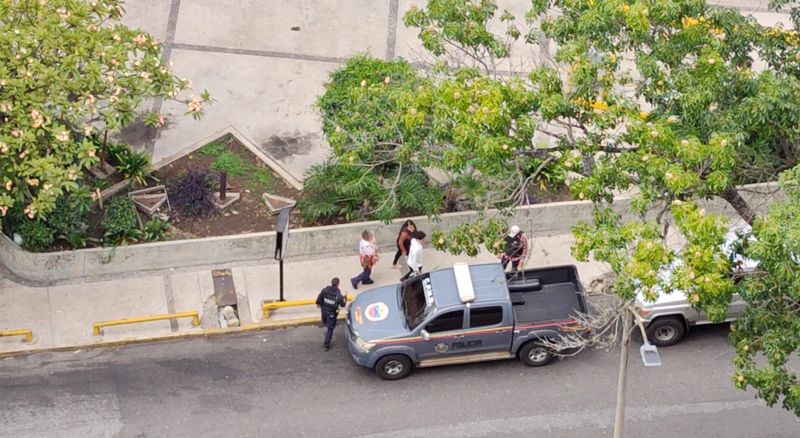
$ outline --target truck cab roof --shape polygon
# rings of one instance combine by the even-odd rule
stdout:
[[[494,263],[477,265],[457,264],[453,267],[432,272],[428,274],[430,280],[434,303],[437,308],[443,308],[465,304],[467,302],[477,304],[501,301],[509,301],[509,294],[506,282],[506,277],[500,264]],[[465,291],[467,279],[471,287],[471,294]],[[404,283],[402,287],[412,283],[416,280],[412,279]],[[465,273],[469,273],[469,279],[464,278]]]

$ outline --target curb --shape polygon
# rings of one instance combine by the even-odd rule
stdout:
[[[320,325],[320,317],[304,317],[277,321],[272,321],[257,323],[250,323],[239,327],[223,328],[209,328],[188,332],[146,337],[135,337],[109,341],[100,341],[94,343],[55,347],[38,348],[6,352],[0,352],[0,359],[45,352],[63,352],[108,347],[116,347],[130,345],[203,337],[209,337],[266,330],[273,330],[307,326]],[[338,320],[345,320],[345,314],[339,314]]]

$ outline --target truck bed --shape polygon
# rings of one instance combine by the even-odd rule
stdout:
[[[557,267],[530,269],[516,275],[507,274],[507,282],[517,324],[568,319],[578,312],[586,312],[583,290],[577,275],[577,269],[573,266]]]

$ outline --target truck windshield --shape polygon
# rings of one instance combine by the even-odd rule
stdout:
[[[426,275],[415,278],[400,287],[400,305],[405,315],[406,323],[409,330],[415,329],[424,319],[427,309],[428,301],[432,301],[432,293],[430,286],[430,278]]]

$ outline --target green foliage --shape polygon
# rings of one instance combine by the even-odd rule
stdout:
[[[149,155],[145,151],[135,150],[125,143],[120,143],[108,148],[117,163],[115,167],[125,179],[129,179],[134,183],[141,185],[146,185],[146,179],[153,171]]]
[[[225,144],[218,142],[213,142],[208,144],[201,148],[198,152],[202,155],[217,157],[221,156],[224,153],[229,150]]]
[[[160,218],[155,216],[144,222],[142,229],[142,240],[149,242],[159,241],[164,239],[169,229],[169,222]]]
[[[438,229],[432,233],[431,240],[435,249],[453,254],[465,253],[471,257],[478,256],[478,249],[482,244],[486,250],[499,256],[503,249],[502,245],[508,229],[507,221],[496,218],[488,218],[482,216],[472,223],[460,225],[447,234]]]
[[[133,203],[127,196],[119,196],[112,199],[108,204],[102,222],[102,226],[105,231],[104,240],[117,245],[125,244],[139,240],[142,236],[141,231],[138,226],[137,214]]]
[[[740,295],[748,302],[748,306],[732,327],[731,340],[736,349],[734,383],[743,390],[751,385],[770,406],[781,401],[784,408],[800,416],[800,382],[791,362],[800,352],[800,220],[800,165],[782,175],[781,183],[788,196],[787,201],[771,205],[768,214],[756,220],[752,232],[753,239],[745,246],[744,255],[759,261],[758,273],[745,277],[740,284]]]
[[[387,221],[397,217],[404,211],[421,212],[431,215],[441,202],[439,190],[429,187],[426,176],[418,171],[410,170],[396,169],[385,178],[375,173],[368,167],[337,163],[330,161],[325,164],[314,166],[307,175],[304,185],[304,198],[299,201],[298,206],[304,218],[310,220],[330,221],[337,216],[349,221],[371,219]],[[386,189],[391,183],[396,189]]]
[[[545,36],[556,46],[553,62],[544,62],[522,75],[506,75],[497,66],[513,64],[511,45],[524,35],[511,14],[499,11],[495,1],[430,0],[425,8],[412,7],[403,19],[408,26],[417,27],[423,44],[437,60],[424,77],[400,61],[391,63],[359,56],[335,72],[320,101],[325,134],[333,149],[335,162],[317,170],[316,213],[360,217],[373,206],[373,193],[396,192],[398,186],[386,184],[399,167],[442,170],[474,209],[499,208],[503,214],[513,209],[533,185],[562,180],[571,172],[570,193],[594,204],[594,218],[574,228],[576,258],[607,263],[616,275],[615,291],[626,300],[641,292],[647,300],[675,290],[685,291],[692,304],[719,322],[734,292],[739,291],[751,306],[736,327],[738,386],[754,386],[769,404],[784,396],[784,405],[798,413],[800,394],[795,378],[781,367],[798,346],[797,267],[790,254],[798,255],[796,225],[800,216],[795,200],[775,207],[760,220],[736,185],[771,180],[800,162],[800,37],[796,31],[764,26],[735,10],[712,6],[701,0],[534,0],[525,20],[534,28],[524,34],[526,44]],[[755,225],[751,256],[764,261],[762,274],[737,283],[721,246],[728,226],[726,218],[705,212],[700,203],[716,196],[728,202],[744,220]],[[436,232],[433,245],[449,251],[476,254],[478,246],[490,243],[503,225],[483,219],[446,235]],[[635,189],[625,216],[614,212],[615,194]],[[686,242],[680,250],[666,245],[668,227],[676,227]],[[773,6],[791,6],[794,18],[800,17],[795,0],[773,0]],[[380,78],[390,67],[404,71],[400,78]],[[784,177],[784,187],[794,187],[796,177]],[[746,344],[755,356],[740,353]],[[758,59],[767,65],[754,71]],[[672,276],[658,275],[671,267]]]
[[[27,250],[33,252],[40,252],[49,249],[55,239],[53,230],[42,220],[25,220],[20,226],[18,231],[22,239],[22,247]]]
[[[246,174],[250,168],[249,164],[238,155],[231,151],[225,151],[216,158],[214,162],[210,165],[210,170],[217,172],[226,172],[231,175],[242,176]]]
[[[140,117],[152,127],[164,122],[160,115],[141,111],[144,101],[151,98],[171,99],[186,104],[187,114],[202,116],[204,104],[212,101],[206,92],[180,98],[190,87],[190,81],[174,77],[169,66],[162,65],[161,45],[145,32],[121,24],[123,9],[121,0],[74,1],[70,0],[43,1],[4,1],[0,3],[0,121],[0,202],[0,215],[17,205],[29,219],[44,217],[54,209],[59,198],[78,189],[85,171],[98,162],[97,146],[88,138],[94,131],[115,131]],[[144,166],[139,155],[129,170],[131,177],[141,177]]]
[[[56,207],[48,216],[46,220],[47,225],[53,230],[56,238],[62,239],[66,240],[72,249],[78,249],[86,246],[87,216],[91,208],[91,198],[86,187],[83,187],[79,190],[59,199],[56,203]]]

